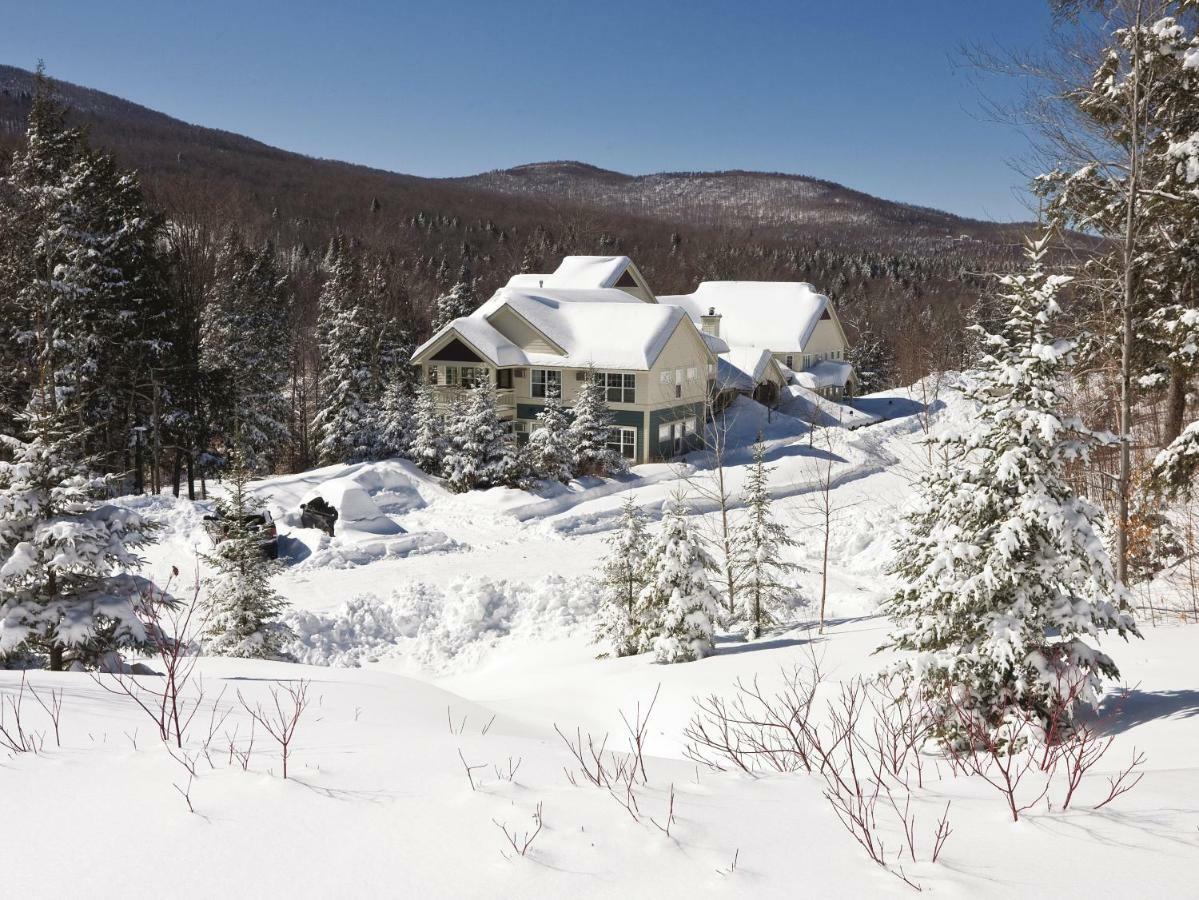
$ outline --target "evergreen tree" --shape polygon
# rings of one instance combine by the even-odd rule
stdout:
[[[574,404],[568,439],[574,451],[573,470],[576,476],[589,475],[606,476],[627,471],[627,464],[623,458],[608,447],[612,426],[612,414],[607,404],[606,391],[596,378],[588,378],[584,383]]]
[[[256,250],[247,247],[236,230],[227,232],[218,251],[214,276],[207,294],[201,326],[201,360],[207,384],[209,420],[218,424],[221,447],[230,449],[237,434],[241,452],[252,471],[271,472],[279,464],[281,451],[291,437],[288,421],[290,412],[285,391],[290,378],[291,350],[288,340],[280,340],[280,328],[291,316],[292,298],[285,279],[276,266],[274,249],[269,243]]]
[[[285,646],[294,634],[279,618],[288,604],[271,586],[271,579],[280,569],[278,562],[265,558],[260,545],[262,537],[253,529],[250,519],[261,510],[261,502],[248,492],[250,473],[244,454],[237,447],[233,450],[227,482],[230,493],[217,502],[216,527],[220,529],[217,544],[205,558],[214,572],[203,580],[208,615],[202,643],[206,652],[216,655],[247,658],[288,659]]]
[[[713,648],[713,624],[718,612],[718,599],[707,575],[713,564],[688,520],[688,510],[681,498],[676,497],[665,509],[660,531],[653,538],[647,551],[644,566],[645,585],[639,595],[638,616],[640,627],[639,650],[653,650],[659,662],[666,663],[693,661],[709,654]]]
[[[853,367],[858,380],[858,389],[863,395],[893,387],[896,381],[894,352],[889,343],[869,330],[862,330],[848,352],[848,361]]]
[[[629,496],[622,507],[621,524],[608,540],[609,552],[603,563],[602,571],[596,641],[610,647],[610,652],[618,657],[639,653],[640,627],[638,619],[638,605],[641,592],[645,586],[646,519]]]
[[[960,740],[962,727],[998,727],[1010,716],[1028,712],[1045,720],[1075,699],[1096,703],[1101,675],[1117,676],[1115,662],[1085,642],[1103,629],[1136,634],[1123,587],[1116,579],[1101,537],[1100,510],[1073,493],[1066,476],[1067,465],[1086,456],[1099,439],[1078,421],[1060,415],[1067,402],[1060,392],[1074,355],[1074,342],[1054,338],[1049,327],[1059,311],[1055,294],[1070,279],[1044,271],[1047,238],[1029,244],[1029,272],[1002,279],[1012,311],[1002,333],[987,337],[988,354],[966,394],[978,407],[970,433],[946,433],[936,439],[949,462],[926,475],[897,547],[893,571],[901,583],[885,606],[895,623],[889,646],[916,654],[910,665],[917,687],[942,715],[947,740]]]
[[[408,457],[414,442],[414,432],[416,424],[414,417],[414,399],[409,382],[394,373],[384,387],[383,396],[377,407],[376,421],[373,430],[375,435],[377,455],[383,458],[399,456]]]
[[[740,618],[746,623],[749,638],[756,638],[787,609],[786,599],[792,590],[781,580],[784,572],[795,567],[782,559],[781,554],[784,548],[797,545],[785,527],[777,521],[772,514],[769,490],[769,476],[772,469],[765,464],[765,447],[760,438],[753,446],[753,459],[744,490],[745,518],[734,535],[735,565],[740,571],[738,594]]]
[[[436,312],[433,324],[434,333],[449,324],[457,318],[468,316],[474,311],[478,304],[472,287],[468,282],[458,281],[448,292],[441,295],[435,300]]]
[[[313,419],[312,428],[320,462],[324,464],[368,459],[376,442],[370,405],[372,388],[371,358],[369,330],[365,326],[367,317],[357,295],[359,286],[356,268],[340,235],[331,242],[324,264],[326,278],[320,295],[317,334],[321,357],[319,410]]]
[[[536,417],[537,427],[530,437],[528,448],[533,472],[538,478],[561,481],[564,485],[571,480],[574,455],[568,416],[556,393],[552,392],[546,398],[544,405]]]
[[[0,434],[6,458],[0,458],[0,656],[29,651],[48,654],[50,669],[60,670],[67,666],[111,669],[120,665],[119,650],[146,646],[147,637],[135,609],[140,597],[154,597],[154,585],[133,574],[143,564],[136,551],[151,541],[151,529],[135,512],[105,503],[107,479],[95,476],[82,449],[85,435],[78,430],[78,410],[69,406],[47,377],[38,385],[33,399],[22,418],[24,435]],[[38,339],[53,343],[68,336],[50,322]]]
[[[416,393],[413,414],[413,428],[412,439],[408,454],[409,458],[425,472],[431,475],[441,475],[444,470],[443,462],[447,446],[444,422],[438,410],[435,396],[431,388],[425,386]]]
[[[445,477],[451,489],[460,492],[509,484],[518,468],[515,463],[515,454],[498,415],[494,388],[489,381],[485,380],[469,391],[447,428],[447,447],[443,462]]]

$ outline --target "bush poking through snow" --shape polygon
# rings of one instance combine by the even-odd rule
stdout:
[[[292,743],[302,716],[309,702],[308,694],[309,682],[301,679],[293,683],[282,683],[271,687],[270,692],[272,700],[270,704],[257,703],[252,705],[238,692],[238,700],[253,721],[271,736],[280,747],[282,762],[282,777],[286,780],[289,776],[289,764]]]

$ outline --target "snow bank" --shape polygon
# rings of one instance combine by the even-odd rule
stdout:
[[[372,593],[356,596],[331,615],[293,611],[287,621],[299,637],[289,649],[300,662],[317,665],[352,667],[387,657],[405,657],[427,670],[440,671],[473,662],[499,639],[514,635],[529,637],[568,636],[595,614],[597,593],[591,579],[550,576],[532,584],[473,577],[457,580],[442,588],[420,582],[395,589],[385,601]]]

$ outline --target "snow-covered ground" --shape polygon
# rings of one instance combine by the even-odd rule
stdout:
[[[753,643],[723,637],[714,656],[695,663],[660,667],[649,656],[600,660],[590,639],[596,595],[590,581],[620,505],[629,494],[653,517],[676,490],[686,489],[705,528],[716,519],[703,495],[711,459],[697,452],[680,465],[640,466],[625,479],[453,496],[405,462],[333,467],[256,483],[278,521],[287,564],[276,585],[291,603],[299,664],[200,659],[205,701],[188,734],[196,776],[164,749],[146,712],[82,674],[29,673],[30,685],[63,692],[60,747],[44,710],[26,693],[21,712],[25,728],[47,729],[44,752],[0,757],[0,796],[10,814],[0,817],[0,882],[5,896],[49,896],[86,883],[89,897],[118,897],[149,890],[175,897],[249,896],[552,897],[862,897],[913,893],[913,889],[871,861],[833,813],[817,775],[802,772],[758,777],[710,770],[687,759],[684,732],[698,697],[731,695],[738,680],[777,684],[783,670],[818,659],[831,685],[886,667],[892,658],[875,652],[888,628],[875,609],[888,588],[889,538],[926,452],[917,443],[929,421],[909,391],[862,399],[839,426],[809,432],[809,398],[791,397],[787,416],[738,400],[727,471],[733,495],[739,495],[749,457],[745,445],[760,431],[769,446],[777,511],[797,540],[793,620]],[[923,788],[913,791],[918,861],[903,850],[903,871],[926,891],[947,896],[1198,897],[1199,826],[1199,628],[1178,625],[1146,629],[1144,641],[1103,643],[1135,687],[1107,725],[1115,743],[1066,813],[1059,810],[1060,786],[1013,824],[1000,795],[976,778],[956,777],[930,756]],[[626,750],[624,716],[646,709],[657,690],[645,746],[646,783],[637,787],[638,813],[585,780],[560,734],[610,735],[608,749]],[[174,564],[188,577],[208,543],[201,524],[207,506],[161,497],[129,500],[163,524],[149,564],[159,578]],[[251,725],[238,694],[251,706],[307,679],[311,704],[299,722],[285,782],[278,747],[259,727],[245,766],[229,746],[245,754]],[[812,623],[821,586],[815,502],[822,479],[832,481],[833,515],[827,632],[819,636]],[[335,538],[299,526],[298,506],[316,490],[344,505]],[[1136,789],[1099,811],[1091,811],[1135,749],[1146,754],[1145,777]],[[932,416],[935,428],[965,420],[971,412],[943,386]],[[948,802],[952,832],[936,865],[928,860],[932,832]],[[889,809],[878,814],[890,857],[904,845],[898,821]],[[543,823],[523,859],[504,834],[533,835]],[[20,675],[0,671],[0,691],[15,699]],[[675,818],[664,833],[672,790]]]

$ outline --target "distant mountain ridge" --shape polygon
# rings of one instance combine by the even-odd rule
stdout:
[[[916,228],[928,234],[986,240],[1028,226],[980,221],[925,207],[885,200],[824,179],[795,174],[738,170],[702,172],[662,172],[646,175],[628,175],[576,161],[557,161],[528,164],[449,180],[457,183],[508,194],[549,197],[659,218],[684,218],[694,223],[717,226],[803,228],[815,226],[840,228],[868,225]]]
[[[351,174],[376,194],[387,191],[448,193],[460,203],[467,194],[514,198],[654,220],[667,225],[772,233],[785,238],[813,237],[845,247],[858,245],[944,246],[964,239],[1008,246],[1028,225],[981,222],[929,208],[885,200],[824,179],[792,174],[735,170],[711,172],[666,172],[633,176],[577,161],[541,162],[454,178],[430,178],[387,171],[351,163],[312,158],[230,132],[192,124],[104,92],[56,80],[61,97],[100,142],[149,177],[173,176],[244,180],[262,167],[276,164],[307,171],[305,177],[318,178],[335,168],[341,178]],[[0,64],[0,139],[17,139],[24,129],[24,115],[32,85],[32,72]]]

